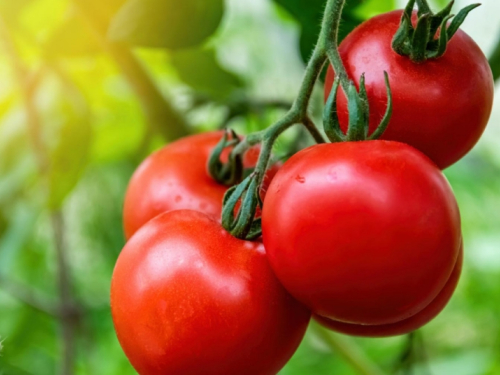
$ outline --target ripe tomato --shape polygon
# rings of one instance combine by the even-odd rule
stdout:
[[[457,262],[451,275],[444,287],[435,299],[426,307],[420,312],[409,318],[396,323],[383,325],[360,325],[344,323],[318,316],[314,317],[318,322],[324,326],[335,331],[349,335],[367,337],[386,337],[407,334],[420,328],[432,320],[445,308],[452,296],[455,290],[459,280],[462,268],[463,260],[463,251],[461,248]]]
[[[123,218],[125,234],[128,239],[142,226],[151,219],[166,211],[184,209],[196,210],[218,218],[221,216],[223,196],[228,188],[216,182],[209,174],[207,170],[208,159],[213,149],[223,136],[223,132],[211,132],[187,137],[172,143],[148,157],[139,167],[131,178],[125,197]],[[256,164],[259,154],[259,148],[252,148],[246,153],[244,163],[246,167],[251,167]],[[278,167],[274,166],[268,173],[264,186],[269,182]],[[225,156],[227,161],[227,152]]]
[[[301,341],[310,319],[310,312],[288,294],[275,277],[270,267],[262,243],[236,239],[226,232],[216,220],[200,212],[181,210],[165,213],[148,222],[129,241],[120,255],[114,271],[111,287],[111,303],[113,319],[118,338],[130,362],[141,375],[173,374],[178,375],[274,375],[283,367],[293,354]]]
[[[373,131],[382,118],[386,109],[387,98],[383,70],[388,71],[393,97],[393,114],[388,128],[382,139],[400,141],[411,145],[426,154],[442,169],[455,163],[470,151],[480,138],[488,122],[492,109],[494,90],[493,77],[487,59],[474,41],[460,29],[451,40],[444,56],[438,59],[416,64],[407,57],[400,56],[392,50],[391,43],[400,23],[402,11],[395,11],[372,18],[355,29],[340,45],[340,53],[349,76],[359,88],[360,76],[366,72],[366,83],[370,107],[370,130]],[[338,100],[339,119],[345,132],[348,122],[347,104],[344,93],[339,89]],[[334,72],[330,66],[326,81],[325,96],[329,96],[334,78]]]
[[[450,276],[456,263],[461,243],[460,216],[452,190],[443,174],[425,155],[405,144],[389,141],[370,141],[315,145],[298,153],[286,162],[274,178],[268,190],[262,216],[263,241],[271,264],[278,278],[292,295],[305,304],[317,315],[345,323],[369,325],[391,324],[412,317],[431,303],[443,288]]]

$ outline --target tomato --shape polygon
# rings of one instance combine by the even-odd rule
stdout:
[[[142,226],[151,219],[164,212],[171,210],[188,209],[200,211],[218,218],[221,216],[223,196],[228,188],[216,182],[209,174],[207,170],[208,159],[213,149],[223,136],[223,132],[212,132],[186,137],[170,144],[148,157],[139,167],[131,178],[125,197],[123,218],[125,234],[128,239]],[[252,148],[246,153],[244,163],[246,167],[251,167],[256,164],[259,154],[259,148]],[[265,186],[279,167],[275,166],[270,170],[264,183]],[[227,158],[227,152],[223,157]]]
[[[463,251],[461,248],[457,262],[449,279],[437,297],[426,307],[422,311],[407,319],[392,324],[380,325],[360,325],[343,323],[318,316],[314,317],[319,323],[332,330],[349,335],[367,337],[386,337],[407,334],[420,328],[432,320],[445,308],[452,296],[457,286],[461,273],[463,261]]]
[[[406,144],[390,141],[368,141],[316,145],[300,152],[287,161],[273,179],[267,193],[262,216],[263,239],[270,263],[278,278],[293,296],[308,306],[315,314],[344,323],[371,325],[391,324],[412,317],[430,304],[444,287],[455,266],[461,243],[460,217],[456,201],[450,186],[441,171],[423,154]]]
[[[387,98],[383,71],[388,71],[393,97],[393,115],[387,130],[382,139],[400,141],[411,145],[426,154],[442,169],[455,163],[470,151],[480,138],[487,124],[492,110],[494,90],[493,76],[486,57],[474,41],[460,29],[451,40],[444,56],[438,59],[416,64],[407,57],[398,55],[392,50],[391,43],[400,23],[402,11],[395,11],[372,18],[355,29],[341,44],[339,50],[349,77],[358,87],[361,74],[366,73],[366,83],[370,107],[370,131],[374,130],[382,118],[386,110]],[[344,132],[348,122],[347,104],[344,93],[339,89],[338,100],[338,114]],[[330,66],[326,81],[325,96],[329,96],[334,78],[334,72]]]
[[[165,213],[148,222],[128,242],[119,257],[113,275],[111,287],[111,304],[113,320],[118,338],[130,362],[141,375],[173,374],[178,375],[266,375],[276,374],[292,356],[302,339],[310,318],[310,312],[288,294],[275,277],[269,265],[262,243],[239,240],[227,233],[216,220],[200,212],[181,210]]]

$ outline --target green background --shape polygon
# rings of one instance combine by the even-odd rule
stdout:
[[[109,310],[109,285],[114,264],[124,243],[121,221],[122,202],[127,183],[136,166],[152,151],[182,135],[213,129],[226,122],[243,133],[261,129],[283,114],[281,107],[293,100],[320,23],[323,0],[184,0],[0,0],[0,375],[59,374],[63,349],[75,354],[74,374],[134,374],[115,337]],[[361,373],[344,357],[347,351],[376,367],[373,374],[413,373],[418,374],[489,375],[500,374],[500,147],[500,103],[497,98],[491,121],[483,139],[467,157],[446,171],[461,207],[466,255],[463,275],[454,298],[441,315],[418,333],[410,370],[401,359],[409,338],[359,339],[332,336],[344,349],[335,351],[311,330],[296,354],[280,374],[348,375]],[[495,0],[483,0],[483,6],[471,14],[463,27],[492,59],[493,70],[500,74],[500,3]],[[398,1],[350,0],[346,9],[340,34],[344,35],[365,18],[405,5]],[[278,143],[276,154],[283,156],[298,136],[303,146],[309,141],[293,130]],[[65,318],[74,329],[74,349],[62,337],[61,323]],[[320,83],[312,101],[312,113],[320,116],[322,107]],[[471,3],[457,0],[456,9]],[[434,1],[434,7],[444,6],[444,1]]]

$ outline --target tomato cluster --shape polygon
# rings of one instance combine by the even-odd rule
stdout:
[[[124,227],[128,241],[117,262],[111,285],[111,308],[118,338],[128,358],[140,374],[219,374],[274,375],[288,362],[303,338],[311,316],[311,311],[291,296],[277,279],[271,269],[262,243],[236,239],[223,229],[219,221],[221,214],[223,197],[228,187],[219,184],[210,177],[207,167],[210,154],[223,136],[223,132],[212,132],[184,138],[167,146],[148,157],[134,173],[126,193],[124,209]],[[245,155],[244,166],[253,167],[259,154],[259,148],[251,148]],[[269,183],[280,165],[275,165],[269,169],[261,189],[263,200]],[[221,156],[221,160],[228,160],[227,150]]]
[[[233,237],[220,223],[224,195],[229,189],[212,179],[206,165],[223,132],[204,133],[174,142],[147,158],[132,177],[125,199],[124,226],[128,241],[116,264],[111,287],[111,308],[117,336],[128,358],[140,374],[274,375],[286,364],[302,340],[311,316],[326,328],[349,335],[379,337],[405,334],[416,330],[437,316],[449,301],[459,281],[463,260],[463,245],[459,210],[452,189],[441,170],[464,156],[478,140],[488,120],[492,106],[493,80],[484,55],[467,35],[459,30],[442,58],[417,63],[395,53],[390,46],[402,15],[400,11],[375,17],[357,28],[340,46],[340,53],[352,81],[366,72],[366,91],[371,108],[370,127],[379,122],[385,110],[385,85],[379,72],[386,70],[391,78],[394,109],[390,125],[382,140],[317,144],[295,154],[284,165],[271,167],[258,191],[263,209],[255,214],[261,217],[262,237],[253,242]],[[349,105],[342,91],[338,93],[338,113],[342,130],[346,132]],[[253,147],[246,152],[243,163],[247,169],[255,166],[261,149]],[[334,72],[330,69],[324,94],[330,95]],[[227,162],[229,149],[220,158]]]

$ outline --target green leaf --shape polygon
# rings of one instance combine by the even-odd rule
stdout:
[[[91,130],[89,118],[87,112],[77,110],[70,104],[66,104],[65,108],[66,116],[66,120],[61,128],[58,141],[51,154],[49,174],[49,195],[48,204],[51,209],[56,209],[60,207],[67,196],[73,189],[76,185],[87,163],[90,154],[91,136]]]
[[[118,13],[111,23],[108,34],[109,40],[126,43],[133,46],[154,47],[173,49],[189,48],[198,45],[215,32],[221,21],[224,10],[223,0],[128,0]]]
[[[214,50],[212,49],[191,49],[177,51],[170,54],[170,62],[175,68],[180,79],[196,91],[209,96],[213,98],[223,100],[229,96],[244,85],[242,80],[237,76],[220,65]]]

